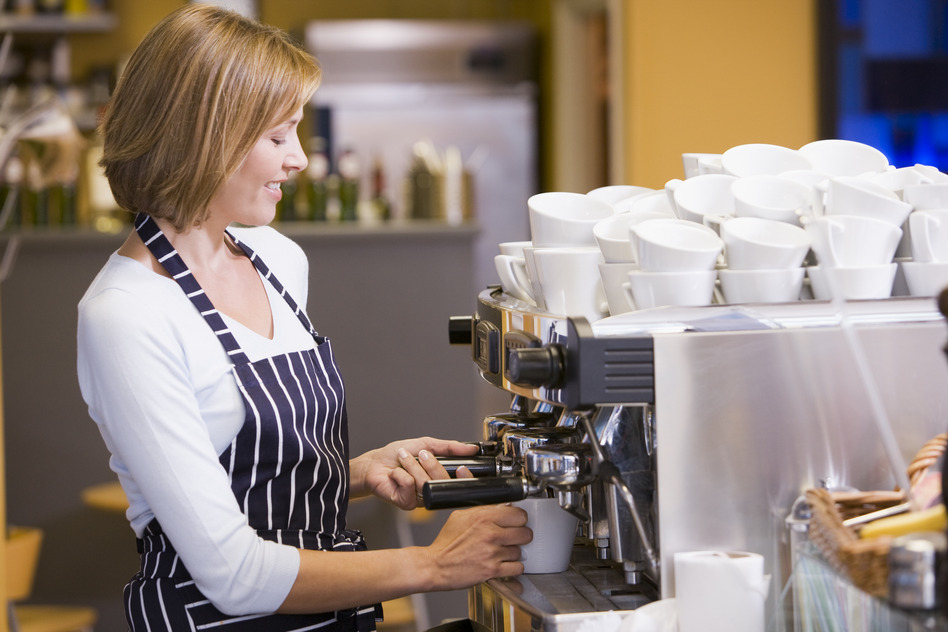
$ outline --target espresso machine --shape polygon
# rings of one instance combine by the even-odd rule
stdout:
[[[511,395],[511,409],[486,417],[480,456],[444,461],[449,470],[464,463],[476,477],[428,482],[422,495],[429,509],[507,502],[538,495],[552,496],[581,520],[569,569],[562,573],[491,580],[470,589],[470,619],[491,630],[573,632],[596,618],[626,614],[659,599],[674,598],[674,553],[699,550],[749,551],[761,554],[772,580],[766,606],[767,630],[791,629],[788,590],[793,558],[785,521],[797,497],[808,487],[891,489],[902,480],[896,472],[926,440],[943,431],[948,419],[948,368],[943,361],[944,323],[933,299],[903,297],[842,303],[812,301],[767,305],[721,305],[644,309],[590,323],[583,318],[550,314],[491,287],[479,294],[476,314],[450,319],[451,343],[469,345],[480,377]]]

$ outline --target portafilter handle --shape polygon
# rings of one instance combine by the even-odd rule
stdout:
[[[422,490],[422,496],[425,508],[430,510],[469,507],[518,501],[527,497],[531,491],[528,481],[522,477],[487,477],[482,478],[448,479],[426,481]]]
[[[469,470],[473,476],[477,478],[501,476],[505,474],[510,474],[512,468],[498,457],[492,456],[471,456],[469,457],[437,457],[438,461],[447,471],[452,478],[456,477],[457,469],[463,466]]]

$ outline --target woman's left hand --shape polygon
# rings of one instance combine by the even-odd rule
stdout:
[[[405,510],[414,509],[420,505],[422,489],[425,481],[450,478],[448,473],[438,460],[436,456],[471,456],[479,450],[476,445],[459,442],[424,437],[415,439],[397,441],[378,449],[367,452],[351,461],[350,470],[353,496],[371,493]],[[455,473],[458,478],[472,477],[471,473],[462,467]]]

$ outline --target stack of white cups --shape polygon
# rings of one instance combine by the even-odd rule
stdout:
[[[901,200],[897,194],[871,179],[857,176],[842,176],[829,179],[825,204],[825,215],[807,222],[806,229],[813,239],[812,247],[819,265],[809,267],[808,272],[814,297],[818,299],[830,299],[837,296],[846,299],[872,299],[885,298],[891,295],[898,266],[893,260],[903,234],[901,227],[912,209],[911,205]]]
[[[723,248],[721,238],[711,229],[701,224],[686,220],[670,218],[645,220],[629,229],[638,268],[628,272],[628,283],[623,285],[627,298],[636,309],[646,309],[665,306],[694,306],[709,305],[712,301],[717,273],[715,267]]]
[[[673,219],[674,215],[662,190],[649,193],[618,202],[616,206],[617,214],[598,222],[592,230],[603,256],[603,262],[598,265],[610,315],[618,315],[635,309],[622,286],[627,283],[629,272],[638,269],[637,257],[632,244],[630,229],[643,222],[654,219]]]
[[[719,276],[725,300],[730,303],[768,303],[796,301],[800,298],[805,272],[802,264],[810,249],[811,239],[805,230],[793,224],[759,217],[737,217],[723,222],[720,227],[722,238],[724,242],[727,268],[719,270]]]
[[[531,236],[530,242],[508,242],[501,245],[501,254],[495,257],[495,266],[505,292],[529,305],[559,316],[582,316],[591,322],[606,317],[608,311],[599,274],[599,265],[604,259],[593,235],[593,226],[599,221],[616,214],[612,204],[588,195],[568,192],[549,192],[535,195],[528,199],[528,207]]]
[[[581,315],[593,320],[634,310],[671,305],[696,306],[712,303],[771,303],[795,301],[810,295],[804,288],[806,274],[814,299],[879,299],[906,292],[915,296],[934,296],[948,286],[948,175],[926,164],[895,169],[880,150],[860,142],[832,139],[812,142],[797,149],[762,143],[738,145],[722,153],[682,153],[684,179],[670,179],[661,190],[629,185],[602,186],[585,194],[558,192],[538,194],[528,200],[531,241],[503,242],[495,261],[504,292],[530,307],[561,315]]]
[[[948,286],[948,182],[922,183],[905,186],[904,197],[916,209],[909,215],[908,226],[912,261],[902,261],[902,268],[909,293],[916,296],[935,296]]]

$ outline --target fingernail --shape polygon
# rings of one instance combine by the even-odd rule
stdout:
[[[409,454],[404,448],[400,448],[398,451],[398,456],[400,459],[404,459],[411,458]]]
[[[427,460],[432,456],[429,452],[425,450],[421,450],[419,453],[419,459],[423,460]]]

